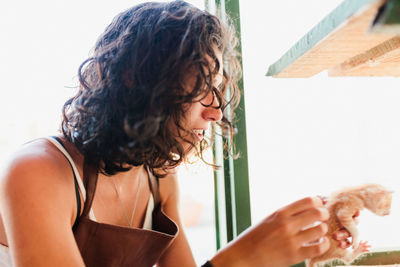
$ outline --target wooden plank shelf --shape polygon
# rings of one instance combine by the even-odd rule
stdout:
[[[339,260],[334,260],[323,263],[318,263],[319,267],[345,267],[356,266],[360,267],[361,266],[376,267],[380,266],[381,267],[400,267],[400,250],[387,250],[389,251],[373,252],[368,252],[361,255],[350,264],[352,265],[345,265],[343,261]],[[297,264],[290,267],[306,267],[305,262]]]
[[[305,78],[313,76],[327,69],[329,76],[400,76],[400,33],[400,0],[347,0],[342,3],[311,30],[277,61],[269,67],[267,75],[282,78]]]

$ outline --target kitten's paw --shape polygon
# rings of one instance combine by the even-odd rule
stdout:
[[[357,247],[358,248],[355,248],[353,253],[356,255],[366,252],[369,252],[369,250],[371,247],[368,243],[368,241],[362,242],[364,241],[360,241]]]
[[[368,241],[362,242],[361,240],[360,243],[359,247],[363,248],[362,249],[362,252],[368,252],[371,250],[369,250],[371,247],[372,246],[368,244]]]

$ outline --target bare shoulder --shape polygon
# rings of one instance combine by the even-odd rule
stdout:
[[[68,263],[72,266],[84,266],[75,241],[71,226],[76,213],[73,174],[68,162],[62,153],[49,141],[45,139],[38,139],[22,146],[13,156],[5,168],[0,183],[0,205],[1,219],[5,227],[0,229],[1,234],[6,233],[7,244],[12,252],[13,260],[16,266],[54,266],[54,263]]]
[[[57,174],[68,172],[68,163],[59,150],[46,139],[37,139],[21,146],[19,150],[14,153],[8,163],[5,167],[1,179],[1,183],[3,184],[23,182],[27,182],[31,179],[39,183],[50,175],[52,177],[57,177]],[[52,179],[53,181],[57,181],[57,179]]]
[[[167,176],[164,177],[159,179],[159,186],[161,199],[163,204],[173,201],[176,202],[178,198],[179,194],[178,177],[176,168],[172,170],[171,169]]]
[[[0,183],[1,197],[16,201],[23,200],[22,196],[28,199],[33,195],[37,201],[46,201],[46,199],[52,198],[57,196],[64,197],[66,193],[70,191],[69,186],[73,181],[65,178],[71,176],[71,170],[67,161],[57,148],[45,139],[38,139],[23,145],[19,150],[15,152],[2,172]]]

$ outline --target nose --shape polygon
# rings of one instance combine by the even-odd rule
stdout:
[[[221,120],[223,116],[221,109],[221,108],[216,107],[212,106],[208,107],[207,106],[203,112],[203,118],[208,121],[212,121],[216,122]]]
[[[390,213],[390,211],[385,211],[384,216],[391,214]]]
[[[217,97],[215,96],[213,92],[210,92],[209,96],[206,97],[208,103],[212,103],[212,105],[204,107],[203,114],[202,114],[204,119],[210,121],[214,121],[216,122],[221,120],[223,116],[222,111],[220,107],[220,104]]]

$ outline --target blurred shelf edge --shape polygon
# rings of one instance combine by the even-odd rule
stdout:
[[[387,76],[396,77],[400,75],[400,0],[347,0],[342,3],[305,35],[276,62],[270,66],[266,75],[278,78],[307,78],[327,70],[330,77],[347,76]]]
[[[400,250],[395,250],[376,252],[371,252],[365,253],[361,255],[350,264],[352,265],[344,265],[344,262],[337,260],[329,261],[320,266],[326,267],[339,266],[343,267],[358,266],[370,266],[368,267],[381,266],[392,267],[399,266],[400,262]],[[290,266],[293,267],[306,267],[305,261],[298,264]]]

